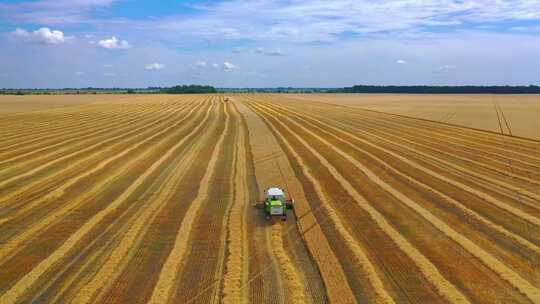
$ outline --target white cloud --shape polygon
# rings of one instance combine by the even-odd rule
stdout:
[[[76,74],[74,75],[81,76],[85,75],[85,72],[79,71],[74,73]]]
[[[37,1],[30,3],[26,2],[27,4],[32,5],[36,8],[46,9],[50,8],[51,9],[81,9],[93,7],[97,7],[108,6],[112,4],[115,0],[40,0],[42,1]]]
[[[257,54],[272,56],[285,56],[285,55],[282,51],[278,49],[274,50],[270,50],[263,48],[258,48],[253,51]]]
[[[106,68],[111,68],[114,66],[111,64],[104,64],[103,67]]]
[[[104,73],[103,75],[106,77],[114,77],[117,75],[114,73]]]
[[[511,31],[526,32],[536,32],[540,31],[540,26],[518,26],[510,28]]]
[[[396,61],[397,64],[401,64],[402,65],[407,63],[407,61],[400,59]]]
[[[221,66],[217,63],[213,63],[212,66],[213,68],[217,69]]]
[[[92,13],[96,11],[107,7],[117,0],[43,0],[31,1],[27,0],[25,1],[19,1],[12,3],[0,3],[0,19],[5,18],[10,20],[24,23],[45,24],[75,24],[96,22],[97,20],[92,17]],[[100,21],[102,23],[106,20]]]
[[[386,36],[390,33],[429,31],[436,27],[458,31],[468,24],[473,23],[479,26],[497,23],[508,27],[512,20],[540,20],[540,1],[498,1],[486,0],[480,1],[432,0],[428,1],[406,0],[399,1],[383,0],[379,1],[365,0],[335,0],[331,1],[311,0],[282,1],[268,0],[248,1],[242,0],[213,1],[193,6],[200,13],[190,16],[181,15],[164,17],[157,21],[150,23],[147,27],[179,33],[190,32],[189,36],[196,38],[222,40],[280,41],[289,42],[333,42],[355,33],[359,35],[369,35],[380,34]]]
[[[145,66],[146,71],[147,70],[160,70],[165,68],[165,65],[160,63],[152,63]]]
[[[125,40],[118,40],[114,35],[111,39],[101,40],[97,43],[102,47],[108,49],[126,49],[131,48],[131,45]]]
[[[231,63],[226,61],[226,62],[223,63],[223,64],[224,69],[231,70],[236,69],[240,68],[239,67]]]
[[[82,86],[105,87],[109,86],[126,87],[168,86],[178,83],[206,83],[219,87],[275,87],[279,86],[338,87],[361,83],[368,84],[425,84],[429,85],[476,84],[519,84],[540,83],[540,61],[534,60],[540,53],[540,36],[516,34],[510,32],[496,33],[463,30],[459,32],[418,33],[420,37],[397,37],[393,35],[361,39],[351,39],[330,44],[295,44],[291,43],[275,44],[241,44],[248,47],[243,54],[233,54],[230,42],[207,49],[182,50],[162,44],[142,45],[122,54],[97,52],[83,40],[72,46],[45,48],[40,60],[35,61],[35,50],[10,43],[10,39],[0,40],[0,72],[9,73],[9,77],[1,79],[0,87],[73,87]],[[287,57],[278,57],[279,63],[254,55],[253,50],[258,46],[271,48],[279,46],[286,50]],[[146,71],[143,66],[154,61],[165,63],[167,69],[160,71]],[[445,65],[455,65],[457,69],[443,73],[435,73],[436,69]],[[223,70],[223,61],[228,61],[239,66],[240,70]],[[207,69],[197,69],[194,64],[199,60],[206,60]],[[395,63],[399,59],[405,59],[409,64],[401,66]],[[117,77],[103,77],[104,72],[115,72]],[[74,71],[86,71],[86,76],[76,77]],[[112,69],[104,69],[103,64],[115,64]],[[20,62],[32,62],[32,65],[21,65]],[[212,67],[212,63],[218,63],[218,70]],[[175,66],[173,71],[173,63],[187,63]],[[508,66],[512,66],[512,73],[508,73]],[[363,71],[361,79],[358,70]]]
[[[198,61],[194,64],[198,67],[201,68],[207,67],[207,62],[203,61]]]
[[[245,51],[245,49],[240,47],[236,47],[232,49],[232,52],[237,54],[241,53]]]
[[[53,45],[62,44],[72,37],[66,37],[62,31],[56,30],[52,30],[46,27],[43,27],[35,31],[31,32],[24,29],[18,28],[15,31],[15,36],[19,37],[25,41],[43,44]]]
[[[27,31],[23,29],[19,28],[18,27],[15,31],[15,35],[19,37],[26,38],[31,36],[31,34]]]
[[[330,1],[312,0],[279,1],[269,0],[246,1],[242,0],[198,1],[204,4],[190,4],[198,13],[162,16],[145,20],[132,20],[115,16],[111,13],[101,13],[118,0],[24,0],[13,3],[0,4],[0,19],[20,22],[42,24],[82,24],[104,28],[121,25],[139,31],[148,30],[153,36],[163,34],[167,36],[208,38],[223,40],[249,39],[259,41],[279,40],[289,42],[306,42],[333,41],[341,39],[345,35],[356,33],[361,35],[379,33],[385,35],[391,32],[431,30],[431,27],[440,27],[462,29],[463,25],[474,24],[479,27],[497,23],[507,26],[515,25],[515,21],[540,21],[540,1],[534,0],[460,0],[431,0],[427,1],[409,0],[394,1],[390,0],[334,0]]]
[[[443,65],[435,70],[435,72],[440,73],[448,72],[453,70],[457,69],[457,66],[453,65]]]

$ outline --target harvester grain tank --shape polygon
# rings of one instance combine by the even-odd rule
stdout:
[[[287,216],[287,210],[294,207],[292,199],[286,199],[285,193],[281,188],[275,187],[271,187],[266,189],[264,194],[266,198],[261,202],[257,202],[257,204],[263,207],[266,217],[269,221],[272,217],[278,216],[282,218],[282,220],[286,220]]]

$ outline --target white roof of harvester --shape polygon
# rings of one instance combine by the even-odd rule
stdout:
[[[284,196],[284,192],[280,188],[274,187],[267,189],[267,195],[280,196],[278,195]]]

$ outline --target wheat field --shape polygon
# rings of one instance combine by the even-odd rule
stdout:
[[[385,102],[372,96],[246,94],[242,95],[181,95],[0,97],[0,303],[540,303],[540,140],[540,132],[525,114],[521,118],[508,99],[522,97],[462,96],[445,108],[427,101],[436,97],[386,96]],[[295,202],[294,214],[287,221],[267,220],[254,204],[268,186],[281,186]],[[485,124],[480,112],[468,111],[459,105],[473,98],[499,117]]]

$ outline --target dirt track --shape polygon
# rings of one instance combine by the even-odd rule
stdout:
[[[237,95],[226,102],[222,96],[171,96],[150,95],[83,103],[44,110],[9,107],[0,117],[0,303],[328,303],[540,303],[540,142],[511,136],[512,122],[496,104],[502,135],[461,127],[281,95]],[[280,185],[295,199],[295,214],[285,222],[264,219],[262,211],[252,206],[266,187]]]

